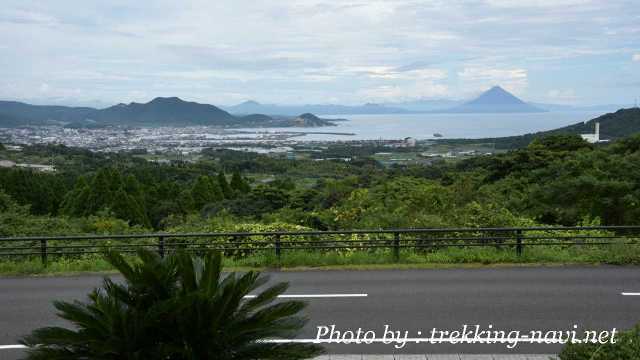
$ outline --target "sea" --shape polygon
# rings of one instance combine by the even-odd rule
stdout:
[[[338,141],[361,140],[391,140],[411,137],[420,140],[442,136],[442,138],[479,138],[512,136],[554,129],[590,120],[603,114],[605,112],[582,112],[565,112],[478,114],[394,114],[372,115],[318,115],[322,118],[345,119],[347,121],[335,121],[337,126],[309,128],[266,128],[238,129],[245,131],[260,133],[300,133],[294,140],[301,141]]]

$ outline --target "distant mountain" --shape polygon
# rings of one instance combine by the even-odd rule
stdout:
[[[545,110],[530,105],[516,97],[499,86],[494,86],[475,99],[449,109],[438,111],[448,113],[520,113],[545,112]]]
[[[370,103],[362,105],[354,106],[326,104],[289,105],[263,104],[250,100],[236,105],[224,107],[225,110],[233,114],[247,114],[258,113],[270,115],[282,115],[293,116],[304,113],[308,113],[328,115],[352,114],[384,114],[409,113],[410,111],[400,108],[390,107],[383,105]]]
[[[238,119],[227,112],[212,105],[184,101],[176,97],[158,97],[147,103],[142,104],[140,103],[120,104],[88,114],[87,118],[95,121],[99,123],[107,123],[115,125],[128,125],[132,126],[151,125],[158,126],[203,125],[232,125],[237,123]]]
[[[147,103],[118,104],[104,109],[78,108],[59,106],[43,106],[33,105],[16,102],[0,102],[0,127],[13,127],[31,125],[59,124],[71,128],[97,128],[107,126],[211,126],[234,127],[279,127],[302,126],[330,126],[335,125],[331,119],[321,119],[311,114],[304,114],[299,117],[289,116],[280,116],[276,117],[253,113],[242,116],[235,116],[213,105],[185,101],[175,97],[158,97]]]
[[[0,101],[0,114],[4,114],[0,119],[0,124],[6,121],[10,118],[19,123],[38,124],[44,124],[54,122],[70,122],[82,120],[90,113],[96,109],[85,107],[47,106],[33,105],[12,101]]]

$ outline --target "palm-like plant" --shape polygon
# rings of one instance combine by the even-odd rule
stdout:
[[[40,328],[23,339],[22,343],[30,347],[26,359],[97,359],[165,359],[169,360],[204,359],[236,360],[245,359],[303,359],[320,354],[323,350],[314,344],[265,342],[266,339],[293,337],[302,328],[306,320],[298,314],[306,305],[298,301],[275,301],[287,288],[289,284],[281,283],[267,288],[254,297],[246,298],[251,292],[266,284],[268,279],[255,272],[223,275],[220,255],[216,253],[202,258],[194,258],[182,252],[163,259],[151,251],[142,250],[138,252],[141,261],[131,265],[118,253],[107,253],[106,258],[125,278],[121,284],[105,277],[102,288],[90,292],[88,303],[74,302],[54,302],[60,316],[74,324],[75,330],[56,327]]]

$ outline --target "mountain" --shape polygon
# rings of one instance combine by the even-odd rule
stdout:
[[[290,105],[262,104],[253,100],[249,100],[236,105],[224,107],[224,109],[233,114],[247,114],[258,113],[270,115],[281,115],[294,116],[304,113],[308,113],[329,115],[352,114],[385,114],[408,113],[410,111],[399,108],[390,107],[383,105],[370,103],[362,105],[354,106],[326,104]]]
[[[499,86],[494,86],[475,99],[458,106],[437,112],[454,113],[520,113],[545,112],[545,110],[532,106],[521,100]]]
[[[12,101],[0,101],[0,114],[4,115],[0,117],[0,124],[12,122],[39,125],[55,122],[70,122],[82,120],[90,113],[96,109],[85,107],[47,106],[37,105],[33,105]]]
[[[16,102],[0,101],[0,127],[11,127],[54,124],[61,125],[71,128],[98,128],[108,126],[212,126],[235,127],[284,127],[307,126],[334,126],[334,120],[318,118],[314,115],[306,113],[298,117],[292,116],[270,116],[254,113],[242,116],[235,116],[213,105],[185,101],[176,97],[158,97],[147,103],[118,104],[104,109],[67,107],[63,106],[40,106]]]
[[[238,118],[215,106],[211,105],[185,101],[175,97],[158,97],[147,103],[142,104],[140,103],[120,104],[104,109],[95,111],[87,115],[88,119],[94,120],[99,123],[108,123],[114,125],[127,125],[132,126],[151,125],[158,126],[203,125],[233,125],[238,123]]]

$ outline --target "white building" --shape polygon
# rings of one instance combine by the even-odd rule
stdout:
[[[403,141],[404,148],[405,147],[415,147],[417,142],[415,141],[417,140],[411,137],[406,137]]]
[[[590,143],[596,143],[601,142],[600,137],[600,126],[599,122],[595,122],[595,133],[591,134],[581,134],[582,139]]]

